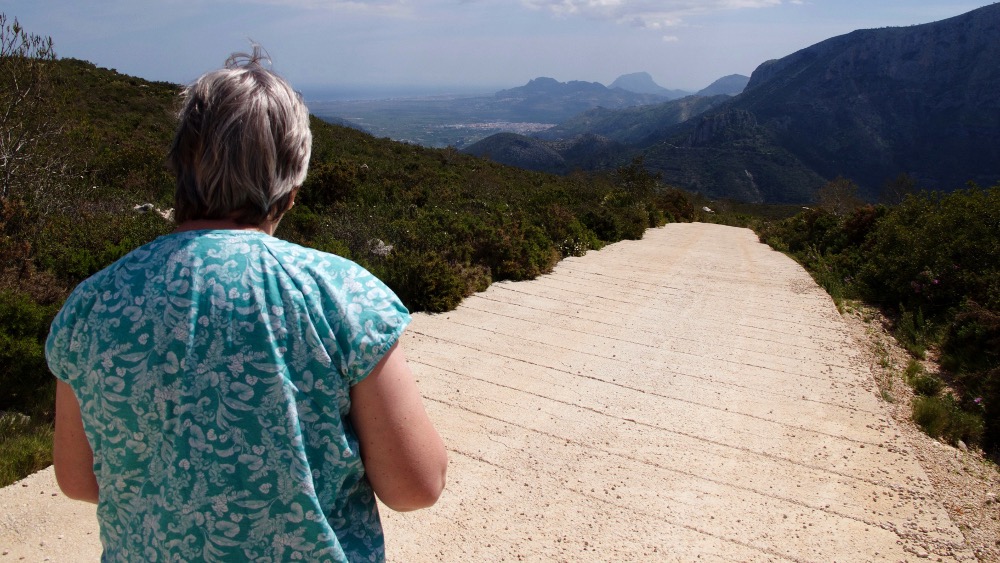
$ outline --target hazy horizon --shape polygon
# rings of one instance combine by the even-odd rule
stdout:
[[[859,29],[915,25],[950,18],[989,4],[980,0],[882,0],[876,4],[863,0],[630,0],[420,0],[228,0],[224,2],[179,2],[175,0],[96,0],[84,3],[73,0],[0,0],[0,9],[31,33],[52,37],[58,56],[77,58],[149,80],[188,83],[207,70],[218,68],[230,52],[247,50],[249,37],[265,46],[274,59],[274,68],[300,90],[339,96],[473,94],[520,86],[542,75],[563,82],[578,80],[610,85],[619,75],[645,71],[663,88],[696,91],[731,73],[749,76],[760,63],[788,55],[823,40]]]
[[[366,84],[340,84],[336,85],[320,84],[295,85],[297,89],[307,101],[337,101],[424,98],[457,96],[457,97],[489,96],[499,91],[524,86],[528,81],[517,84],[502,84],[475,86],[450,84],[434,85],[416,85],[396,84],[392,85]],[[682,90],[694,93],[708,87],[711,83],[706,84],[695,89],[685,89],[658,83],[659,86],[672,90]],[[614,80],[600,83],[608,88]],[[618,76],[646,71],[639,70],[631,72],[625,72]],[[567,79],[559,82],[568,82],[576,79]],[[725,77],[721,76],[711,82]],[[528,79],[533,80],[539,77]]]

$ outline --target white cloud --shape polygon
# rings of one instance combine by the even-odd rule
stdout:
[[[547,10],[560,15],[577,15],[595,19],[604,19],[643,28],[654,29],[680,26],[686,18],[730,10],[767,8],[781,5],[783,0],[522,0],[523,5],[533,9]],[[794,4],[800,0],[792,0]]]
[[[662,41],[667,43],[676,42],[680,41],[679,37],[672,35],[665,35],[662,37]]]

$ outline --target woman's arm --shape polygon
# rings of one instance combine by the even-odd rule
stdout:
[[[85,434],[78,402],[70,386],[62,381],[57,381],[56,394],[55,428],[53,452],[56,479],[63,493],[70,498],[94,503],[98,503],[98,486],[93,470],[93,454]]]
[[[401,346],[397,344],[392,347],[386,355],[366,378],[351,388],[351,420],[360,441],[360,452],[368,478],[378,498],[395,511],[406,511],[429,507],[437,501],[445,485],[447,462],[447,454],[443,443],[426,413],[413,376],[406,362]]]

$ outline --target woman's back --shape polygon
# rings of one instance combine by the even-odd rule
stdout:
[[[162,237],[132,253],[78,287],[54,323],[47,349],[54,372],[74,389],[94,456],[94,468],[100,490],[99,516],[106,559],[137,560],[170,553],[184,559],[287,560],[296,555],[312,561],[381,557],[383,543],[373,491],[364,475],[357,438],[349,420],[351,386],[361,381],[393,346],[409,321],[405,308],[382,283],[351,261],[288,243],[254,230],[185,231]]]

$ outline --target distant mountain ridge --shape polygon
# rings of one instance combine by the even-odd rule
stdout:
[[[494,98],[497,104],[527,121],[542,121],[557,122],[596,107],[620,108],[658,103],[665,100],[664,96],[646,93],[638,93],[616,88],[612,89],[596,82],[575,81],[561,82],[549,77],[541,77],[530,80],[525,86],[502,90],[495,93]]]
[[[988,186],[1000,181],[1000,96],[1000,4],[993,4],[950,19],[917,26],[856,31],[815,44],[783,58],[763,63],[754,71],[742,93],[683,122],[647,128],[649,135],[640,140],[630,134],[639,108],[588,112],[538,136],[548,138],[562,130],[568,135],[598,134],[604,138],[622,140],[612,151],[620,159],[642,154],[647,167],[662,174],[665,182],[713,196],[779,203],[811,202],[818,187],[840,175],[857,182],[863,197],[874,201],[885,182],[905,172],[922,188],[950,190],[964,186],[969,180]],[[582,167],[562,155],[565,167]],[[596,161],[609,160],[595,153]]]
[[[618,88],[632,92],[646,94],[651,94],[661,96],[668,100],[683,98],[691,94],[691,92],[677,89],[668,89],[661,86],[655,82],[649,73],[645,72],[637,72],[619,76],[616,80],[608,86],[612,89]]]
[[[707,87],[697,92],[696,95],[701,96],[708,96],[723,95],[736,96],[743,92],[749,82],[750,78],[746,76],[737,74],[733,74],[721,78],[715,81]]]
[[[912,175],[922,187],[946,190],[962,187],[969,179],[989,186],[1000,178],[1000,98],[1000,64],[1000,3],[945,20],[911,27],[860,30],[819,43],[778,60],[765,62],[754,72],[744,92],[729,103],[662,137],[665,143],[651,151],[660,162],[684,160],[684,154],[738,147],[748,157],[741,159],[751,173],[753,162],[767,162],[766,168],[785,168],[792,179],[811,173],[818,183],[842,175],[856,181],[867,199],[875,200],[883,183],[902,172]],[[792,182],[774,178],[775,185],[761,187],[760,199],[772,200],[801,191]],[[754,126],[716,123],[725,115],[747,114],[755,118]],[[720,192],[747,190],[747,181],[716,187]],[[669,144],[690,149],[672,149]]]
[[[583,134],[598,134],[620,143],[631,144],[638,144],[660,131],[688,120],[720,105],[730,99],[725,94],[711,97],[691,96],[662,103],[615,110],[604,108],[596,108],[577,115],[549,129],[536,133],[535,137],[552,141],[571,138]]]

